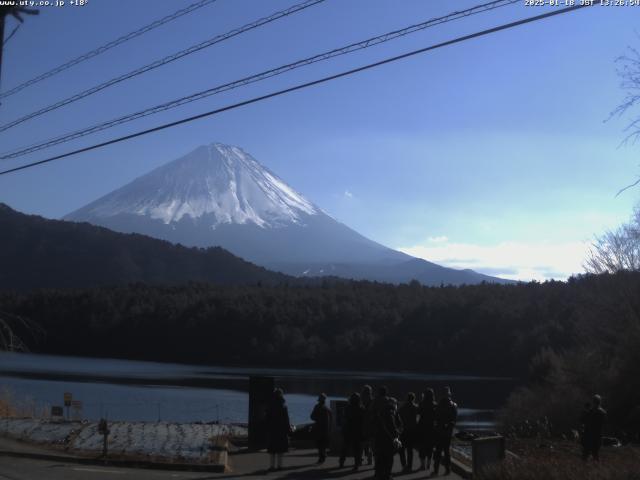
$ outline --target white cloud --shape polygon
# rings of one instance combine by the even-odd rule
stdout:
[[[349,198],[353,198],[353,193],[348,190],[345,190],[344,195],[344,197]]]
[[[526,281],[533,280],[542,281],[552,279],[564,280],[573,274],[584,272],[582,265],[587,254],[589,242],[539,243],[503,242],[493,245],[481,245],[462,243],[449,243],[447,237],[431,237],[423,244],[398,249],[410,255],[421,258],[449,267],[460,269],[467,268],[503,278]]]
[[[444,236],[438,236],[434,237],[429,237],[427,240],[428,242],[433,243],[441,243],[446,242],[448,241],[448,237]]]

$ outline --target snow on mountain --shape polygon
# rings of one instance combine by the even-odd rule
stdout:
[[[217,143],[199,148],[182,158],[160,167],[120,189],[113,192],[82,209],[84,214],[93,217],[110,217],[121,214],[147,216],[167,224],[178,221],[186,216],[196,219],[210,213],[211,227],[227,223],[243,224],[252,223],[260,227],[274,227],[289,223],[301,223],[302,214],[313,215],[321,211],[276,175],[258,163],[255,159],[238,147]]]

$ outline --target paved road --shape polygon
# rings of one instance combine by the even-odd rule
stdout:
[[[248,480],[265,478],[282,480],[305,479],[326,479],[359,480],[372,478],[372,467],[364,467],[360,472],[352,473],[351,468],[337,469],[337,458],[329,458],[326,465],[319,467],[313,464],[315,460],[314,452],[309,450],[292,451],[286,458],[285,469],[279,472],[265,474],[264,468],[268,465],[268,456],[264,453],[235,454],[230,457],[231,472],[222,474],[167,471],[163,470],[134,469],[86,465],[0,456],[0,480],[130,480],[211,479],[244,479]],[[409,475],[396,474],[396,478],[404,480],[425,479],[425,472],[417,472]],[[447,477],[437,477],[448,480],[459,480],[459,476],[452,474]],[[396,470],[401,468],[396,464]]]
[[[87,479],[96,480],[127,480],[132,479],[153,480],[186,479],[206,478],[208,475],[185,472],[175,472],[116,468],[85,465],[8,457],[0,457],[0,480],[83,480]]]

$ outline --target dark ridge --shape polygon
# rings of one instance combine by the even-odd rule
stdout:
[[[88,224],[46,219],[40,216],[23,214],[12,209],[5,204],[0,203],[0,289],[72,288],[117,285],[139,282],[170,285],[197,282],[231,285],[263,284],[272,285],[298,281],[293,277],[271,271],[248,262],[219,247],[201,248],[189,248],[138,234],[124,234]]]

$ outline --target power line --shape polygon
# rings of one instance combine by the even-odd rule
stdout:
[[[178,18],[217,1],[218,0],[200,0],[192,4],[173,13],[155,21],[139,29],[118,38],[75,58],[13,88],[4,93],[0,93],[0,99],[5,98],[14,94],[45,79],[49,78],[80,63],[103,53],[113,48]]]
[[[309,57],[228,83],[217,86],[183,97],[76,131],[41,142],[0,154],[0,160],[12,159],[82,137],[157,113],[181,106],[210,96],[254,83],[315,63],[378,45],[434,26],[520,2],[522,0],[496,0],[464,10],[453,12],[447,15],[435,18],[358,42]]]
[[[304,89],[397,61],[430,51],[519,26],[594,5],[596,3],[586,3],[581,5],[577,5],[555,10],[542,14],[501,25],[412,51],[349,70],[260,96],[196,115],[120,137],[34,162],[0,172],[0,176],[40,165],[128,140],[207,117],[296,91]]]
[[[0,132],[5,131],[15,126],[96,93],[107,88],[155,69],[209,47],[259,27],[308,8],[327,0],[307,0],[284,10],[279,11],[238,28],[212,38],[170,55],[127,73],[114,78],[55,103],[0,126]]]

